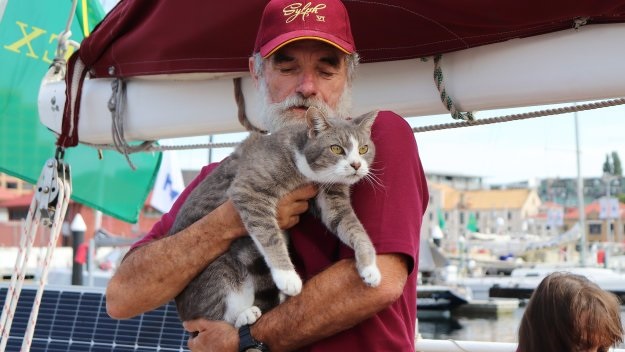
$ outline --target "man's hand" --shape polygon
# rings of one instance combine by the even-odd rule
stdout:
[[[318,189],[314,184],[307,184],[296,189],[279,200],[277,210],[277,220],[280,228],[284,230],[292,227],[299,222],[299,217],[308,210],[308,200],[316,196]]]
[[[184,329],[192,335],[188,341],[188,347],[193,352],[238,352],[239,341],[238,331],[231,325],[223,321],[211,321],[204,319],[197,319],[195,320],[183,322]]]

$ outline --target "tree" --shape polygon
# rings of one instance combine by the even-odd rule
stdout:
[[[605,174],[622,177],[622,165],[618,154],[615,150],[610,154],[606,154],[606,158],[603,164],[603,173]]]
[[[612,163],[608,154],[606,154],[606,158],[604,163],[603,164],[603,173],[606,174],[613,174]]]
[[[617,152],[613,150],[612,155],[612,174],[616,176],[622,177],[622,167],[620,159]]]

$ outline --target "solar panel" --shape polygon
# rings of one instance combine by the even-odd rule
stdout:
[[[104,289],[75,286],[52,287],[48,286],[43,294],[31,348],[33,352],[50,352],[73,351],[77,352],[188,351],[186,347],[187,336],[181,324],[173,301],[152,311],[128,320],[112,320],[106,313]],[[20,351],[37,288],[25,286],[22,290],[11,329],[6,351],[11,352]],[[0,308],[5,302],[8,284],[0,285]]]

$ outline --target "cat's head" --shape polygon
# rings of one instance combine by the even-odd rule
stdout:
[[[299,164],[300,169],[308,178],[320,183],[337,183],[352,184],[357,182],[368,174],[375,155],[375,147],[371,139],[371,127],[378,113],[375,111],[350,119],[323,116],[322,112],[311,107],[306,114],[306,120],[308,127],[308,139],[302,151],[306,161],[305,165]]]

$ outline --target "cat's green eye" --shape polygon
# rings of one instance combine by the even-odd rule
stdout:
[[[368,146],[366,145],[362,145],[364,146],[359,147],[359,151],[360,155],[362,155],[368,152]]]
[[[342,147],[338,145],[331,145],[330,148],[331,151],[335,154],[339,155],[344,154],[344,151]]]

